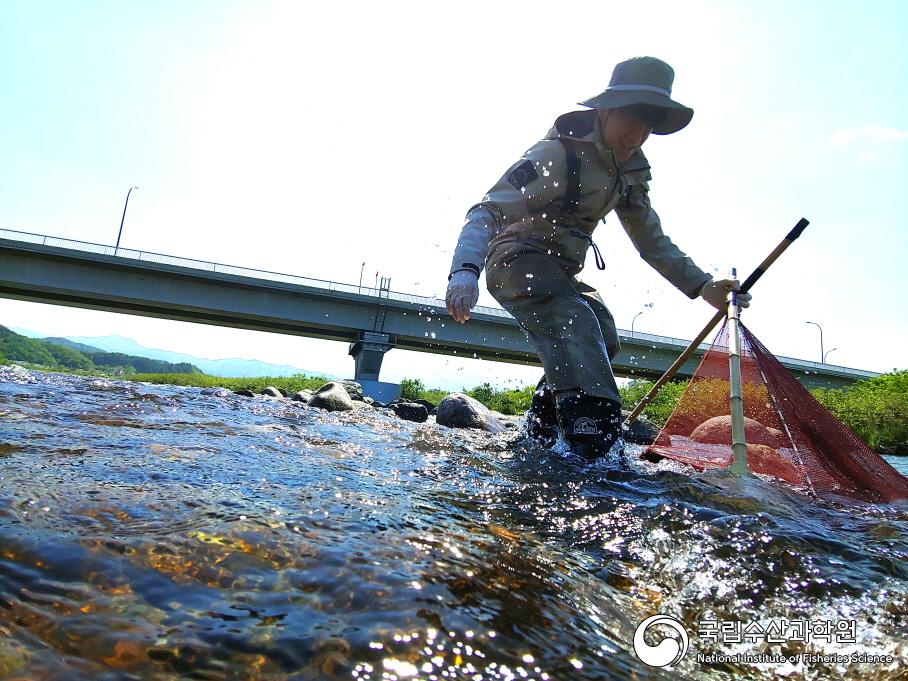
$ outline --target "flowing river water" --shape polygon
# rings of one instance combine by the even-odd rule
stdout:
[[[329,413],[286,400],[240,397],[231,393],[30,372],[17,367],[0,367],[0,679],[471,679],[898,679],[908,675],[908,506],[819,501],[761,479],[741,480],[721,471],[698,475],[676,464],[635,462],[628,473],[600,464],[582,465],[520,441],[515,429],[496,434],[406,422],[378,409]],[[634,654],[634,631],[642,620],[659,613],[677,618],[689,635],[690,649],[675,667],[649,667]],[[754,632],[774,621],[787,626],[774,644]]]

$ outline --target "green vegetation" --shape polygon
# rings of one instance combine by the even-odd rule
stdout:
[[[811,391],[816,399],[877,452],[887,454],[908,455],[908,369],[888,373],[843,389],[816,389]]]
[[[527,386],[520,389],[502,390],[495,388],[488,383],[469,389],[464,389],[463,392],[493,410],[510,415],[523,414],[530,406],[536,386]],[[656,398],[642,413],[657,425],[663,425],[672,411],[679,397],[687,385],[687,380],[676,383],[669,383],[661,389]],[[438,389],[427,389],[421,379],[404,379],[401,383],[401,396],[406,399],[424,399],[436,404],[449,392]],[[635,404],[653,386],[651,381],[634,381],[620,390],[624,406]]]
[[[689,380],[669,381],[657,392],[655,398],[644,409],[642,413],[655,425],[661,428],[665,424],[675,407],[681,395],[688,386]],[[626,386],[618,389],[625,409],[631,409],[647,394],[655,383],[647,380],[634,380]]]
[[[188,363],[173,363],[118,353],[109,353],[98,350],[94,351],[77,349],[65,339],[53,340],[29,338],[15,333],[0,325],[0,354],[8,360],[54,371],[70,371],[76,373],[86,372],[105,375],[128,375],[140,372],[173,373],[189,374],[201,372],[198,368]]]
[[[514,415],[522,414],[529,408],[535,386],[531,386],[517,390],[500,390],[493,387],[488,382],[469,390],[463,389],[463,393],[477,400],[489,408],[503,414]],[[427,389],[421,379],[403,379],[401,383],[401,397],[405,399],[422,399],[437,405],[450,391],[435,388]]]
[[[0,350],[9,360],[49,366],[58,366],[57,362],[46,345],[36,340],[25,337],[8,330],[4,327],[0,327]]]
[[[889,373],[844,389],[816,389],[811,391],[818,401],[878,453],[908,455],[908,369]],[[517,390],[499,390],[486,383],[464,392],[491,409],[506,414],[521,414],[529,408],[535,386],[530,386]],[[657,426],[662,427],[670,416],[689,381],[667,382],[652,401],[642,413]],[[408,399],[421,398],[437,404],[448,392],[437,389],[427,389],[421,379],[405,379],[402,383],[401,396]],[[644,380],[636,380],[619,389],[624,407],[630,409],[649,391],[654,383]],[[707,380],[699,386],[702,400],[727,399],[727,382],[721,382],[719,394]],[[760,402],[760,395],[752,395],[752,400]]]
[[[89,370],[94,366],[93,360],[79,351],[60,345],[52,343],[45,343],[46,348],[58,365],[67,368]]]
[[[493,388],[488,382],[465,392],[466,394],[476,399],[491,409],[504,414],[513,415],[522,414],[529,408],[536,386],[528,386],[521,389],[501,390]]]
[[[217,377],[204,374],[195,374],[173,373],[168,374],[154,373],[136,374],[125,377],[131,380],[150,383],[198,387],[202,388],[211,387],[223,387],[234,391],[241,390],[250,390],[257,393],[266,387],[272,386],[290,395],[305,389],[317,390],[330,380],[323,377],[312,377],[301,374],[288,377],[249,377],[229,378]]]

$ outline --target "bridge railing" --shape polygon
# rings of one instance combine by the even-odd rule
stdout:
[[[164,254],[121,247],[117,248],[111,246],[14,230],[0,228],[0,237],[15,240],[106,255],[184,267],[218,273],[230,274],[278,282],[295,284],[335,291],[378,297],[401,301],[428,307],[445,309],[445,301],[437,298],[392,291],[386,292],[374,287],[362,285],[356,285],[296,275]],[[477,305],[474,312],[501,317],[511,317],[504,309]]]
[[[349,284],[296,275],[256,269],[126,248],[116,248],[112,246],[0,228],[0,238],[132,259],[171,265],[212,272],[221,273],[292,284],[400,301],[427,307],[445,309],[445,301],[437,298],[392,291],[385,292],[373,287]],[[836,370],[843,374],[870,378],[879,374],[835,365],[830,365],[792,358],[777,356],[784,364],[807,371],[822,369],[826,371]],[[684,349],[689,344],[687,340],[639,332],[632,333],[619,329],[619,334],[639,342],[656,342]],[[497,317],[514,319],[504,309],[485,306],[476,306],[473,312]],[[702,343],[699,348],[706,351],[711,343]]]

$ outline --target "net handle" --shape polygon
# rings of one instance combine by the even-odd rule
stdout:
[[[643,410],[654,398],[656,394],[678,371],[681,367],[694,353],[706,337],[727,314],[726,310],[719,310],[678,358],[656,382],[649,391],[638,403],[624,421],[623,427],[628,428],[638,417]],[[807,219],[801,218],[796,225],[775,248],[745,280],[741,285],[741,292],[747,292],[755,284],[775,261],[802,233],[809,223]]]

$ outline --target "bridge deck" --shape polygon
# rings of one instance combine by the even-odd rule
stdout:
[[[435,298],[182,258],[0,229],[0,296],[16,299],[348,342],[362,342],[364,333],[385,333],[390,347],[538,366],[539,360],[514,319],[502,309],[477,306],[468,324],[455,324],[446,314],[444,301]],[[690,343],[682,339],[618,330],[622,348],[612,365],[617,376],[653,378],[660,376]],[[778,358],[807,386],[840,387],[878,374],[872,372],[790,358]],[[702,344],[697,356],[686,363],[678,375],[683,377],[692,375],[707,344]]]

